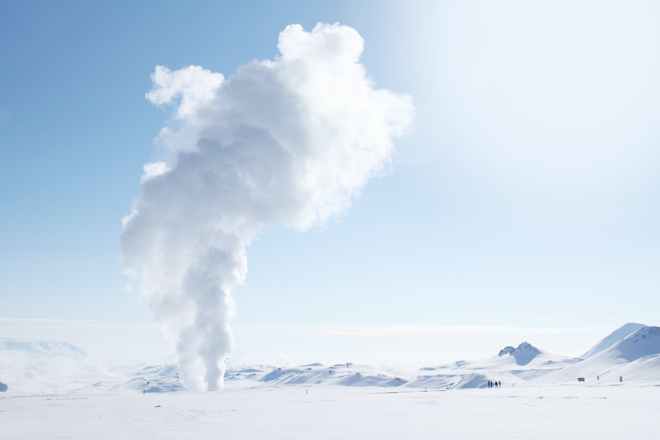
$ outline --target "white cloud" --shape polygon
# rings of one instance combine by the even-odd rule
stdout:
[[[141,182],[143,183],[148,180],[152,178],[160,176],[164,174],[170,170],[170,169],[166,162],[162,161],[157,161],[159,162],[154,162],[145,164],[143,168],[144,172],[141,178]]]
[[[192,117],[215,98],[215,94],[224,81],[223,75],[203,68],[199,66],[189,66],[185,68],[173,71],[164,66],[156,66],[151,78],[155,88],[146,94],[146,99],[156,105],[163,105],[172,103],[177,98],[181,98],[176,115],[180,118]]]

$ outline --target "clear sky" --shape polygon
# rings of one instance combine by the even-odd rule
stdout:
[[[372,180],[344,216],[306,234],[274,226],[250,247],[248,283],[237,291],[237,338],[249,334],[251,347],[259,349],[259,328],[266,328],[263,344],[277,327],[289,336],[304,328],[390,338],[392,325],[402,330],[397,335],[424,334],[442,350],[442,328],[464,326],[519,328],[522,338],[533,329],[609,329],[631,320],[658,324],[660,272],[659,194],[660,10],[654,2],[318,2],[161,2],[149,6],[132,3],[44,2],[4,2],[0,7],[0,147],[4,165],[0,174],[0,315],[5,317],[143,323],[152,318],[137,294],[126,291],[120,264],[120,222],[136,196],[143,164],[153,158],[153,140],[168,115],[144,101],[155,64],[176,68],[197,64],[229,76],[241,63],[276,56],[277,35],[287,24],[298,23],[309,29],[317,22],[340,22],[353,27],[366,39],[363,61],[376,85],[412,95],[417,113],[412,131],[397,146],[397,154],[384,176]]]

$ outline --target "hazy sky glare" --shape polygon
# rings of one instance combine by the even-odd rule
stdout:
[[[386,175],[372,181],[344,217],[305,234],[276,227],[264,233],[250,249],[248,283],[236,293],[239,330],[253,325],[369,328],[393,325],[500,325],[513,327],[610,328],[632,320],[657,324],[660,244],[658,198],[660,159],[658,152],[658,27],[660,12],[654,2],[374,2],[290,2],[234,5],[218,2],[168,3],[141,9],[129,4],[99,5],[70,2],[59,5],[41,2],[0,6],[0,85],[0,147],[6,164],[0,176],[0,246],[3,317],[145,321],[151,318],[137,296],[125,290],[119,262],[119,222],[137,193],[142,165],[152,157],[152,140],[168,115],[149,106],[143,96],[150,89],[149,75],[157,63],[177,68],[194,63],[231,76],[236,67],[252,59],[274,56],[278,32],[287,24],[300,23],[309,29],[317,22],[342,22],[356,28],[365,39],[364,63],[378,86],[413,95],[417,111],[413,132],[402,141]]]

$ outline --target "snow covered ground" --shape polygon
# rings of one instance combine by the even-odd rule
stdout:
[[[492,357],[405,370],[395,370],[348,362],[274,366],[270,365],[232,366],[225,374],[226,388],[223,392],[193,393],[186,390],[176,365],[164,363],[121,366],[100,366],[87,358],[85,351],[68,343],[34,340],[29,342],[0,337],[0,439],[85,438],[117,439],[252,438],[292,439],[397,438],[447,438],[535,439],[578,438],[618,439],[633,435],[637,439],[660,439],[660,418],[656,415],[660,406],[660,328],[629,323],[611,333],[578,358],[548,353],[527,342],[493,351]],[[502,389],[487,388],[488,381],[502,381]]]
[[[438,439],[555,439],[596,438],[600,440],[631,438],[638,440],[657,439],[659,430],[660,389],[654,387],[620,386],[558,386],[446,391],[424,391],[408,389],[389,390],[375,387],[297,386],[251,387],[229,384],[224,392],[144,394],[126,392],[97,394],[0,396],[0,437],[7,440],[56,438],[79,439],[260,439]]]

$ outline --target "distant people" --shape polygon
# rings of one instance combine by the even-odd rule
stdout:
[[[624,382],[623,381],[623,376],[620,376],[619,379],[620,383]]]

